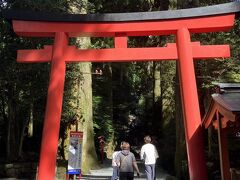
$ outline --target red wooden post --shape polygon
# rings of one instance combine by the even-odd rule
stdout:
[[[191,44],[190,34],[188,28],[182,28],[177,31],[177,45],[179,61],[179,72],[181,87],[182,102],[184,119],[185,131],[186,142],[187,146],[188,158],[189,174],[191,180],[208,180],[207,173],[205,162],[204,148],[202,132],[201,125],[201,121],[197,91],[193,58]]]
[[[125,33],[116,33],[115,37],[114,38],[114,44],[115,48],[127,48],[127,37]]]
[[[56,160],[58,145],[58,139],[60,126],[60,122],[62,106],[63,92],[64,88],[65,72],[66,66],[65,64],[64,51],[68,43],[68,39],[66,34],[62,32],[63,33],[55,33],[55,40],[53,49],[52,64],[51,68],[50,81],[48,90],[48,94],[44,124],[42,136],[41,150],[40,155],[40,159],[38,176],[38,180],[46,180],[55,179],[55,170]]]
[[[220,161],[221,175],[221,179],[224,180],[229,180],[231,179],[230,168],[229,155],[228,150],[227,137],[227,133],[226,126],[224,129],[222,126],[222,119],[219,113],[217,113],[218,129],[218,143],[219,149]]]

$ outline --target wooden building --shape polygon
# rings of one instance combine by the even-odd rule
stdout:
[[[220,158],[221,178],[223,180],[237,179],[240,178],[240,171],[237,170],[236,167],[231,167],[229,156],[229,150],[228,145],[229,137],[233,137],[240,140],[240,84],[234,83],[235,84],[223,83],[219,83],[216,87],[216,93],[212,94],[212,97],[210,105],[202,121],[203,125],[206,129],[212,127],[217,130],[219,151]]]

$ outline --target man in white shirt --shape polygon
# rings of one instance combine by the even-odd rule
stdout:
[[[149,136],[145,136],[144,139],[144,143],[146,143],[142,146],[140,154],[141,159],[144,160],[145,164],[145,171],[147,176],[147,180],[154,180],[155,178],[155,168],[156,160],[159,156],[155,146],[152,144],[151,143],[151,137]]]

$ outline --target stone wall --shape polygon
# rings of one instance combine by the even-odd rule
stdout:
[[[36,180],[37,174],[38,163],[28,162],[22,162],[20,163],[14,163],[4,164],[0,164],[0,178],[18,178],[30,180]],[[56,174],[55,179],[57,180],[61,180],[66,178],[66,167],[62,166],[60,166],[56,168]]]
[[[15,178],[25,178],[31,180],[35,180],[36,178],[37,167],[37,163],[29,162],[22,162],[20,163],[1,164],[0,167],[0,177],[4,177],[4,178],[8,177]]]

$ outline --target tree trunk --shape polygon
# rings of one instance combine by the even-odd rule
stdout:
[[[89,171],[91,169],[98,168],[97,154],[96,153],[94,141],[93,121],[92,100],[92,86],[91,67],[91,63],[81,63],[80,68],[80,72],[84,73],[83,74],[83,78],[81,86],[79,90],[80,90],[80,103],[81,121],[83,129],[79,128],[79,130],[83,130],[83,140],[82,159],[82,171],[85,173]]]
[[[33,98],[32,101],[30,104],[30,109],[29,114],[30,112],[29,116],[28,127],[28,137],[32,137],[33,135]]]
[[[108,105],[107,110],[107,115],[108,115],[111,122],[111,125],[114,130],[115,128],[114,129],[113,111],[113,101],[112,84],[112,68],[111,63],[108,63],[104,64],[104,70],[103,68],[104,74],[105,79],[106,77],[106,83],[103,85],[105,86]],[[115,148],[117,144],[116,143],[115,131],[113,130],[114,131],[110,133],[108,138],[109,140],[108,142],[106,151],[108,159],[109,158],[111,158]]]
[[[154,89],[153,91],[154,99],[153,103],[154,102],[153,106],[154,108],[154,113],[153,124],[154,132],[159,132],[160,128],[160,125],[162,120],[162,116],[163,112],[162,113],[163,108],[162,99],[162,92],[161,75],[160,66],[161,66],[160,62],[153,62],[153,66],[154,80]]]
[[[175,162],[175,171],[177,179],[181,179],[181,178],[183,175],[183,170],[184,162],[187,162],[186,157],[185,138],[184,128],[183,119],[182,109],[181,100],[180,88],[179,84],[178,71],[178,66],[176,69],[176,76],[175,95],[175,106],[176,114],[175,112],[176,130],[176,143]]]
[[[152,62],[154,63],[153,68],[154,66],[154,102],[158,102],[161,95],[161,82],[160,67],[160,63],[158,62]]]
[[[8,112],[8,121],[7,140],[7,144],[6,148],[7,156],[7,160],[10,161],[15,160],[17,157],[17,148],[15,147],[18,147],[18,131],[19,133],[18,122],[16,121],[16,117],[18,117],[16,113],[17,113],[17,105],[16,98],[18,97],[14,85],[10,84],[8,87],[8,108],[7,106]]]
[[[25,132],[25,130],[28,126],[28,137],[32,137],[33,135],[33,101],[34,101],[32,98],[29,106],[29,114],[27,118],[26,117],[22,123],[22,126],[19,140],[18,153],[18,157],[22,157],[22,149]],[[29,96],[32,97],[32,95]]]
[[[94,169],[99,167],[97,159],[96,151],[94,141],[93,121],[92,100],[92,77],[91,63],[76,63],[73,65],[68,65],[70,71],[67,73],[75,77],[70,77],[67,83],[71,89],[69,93],[71,98],[66,105],[72,107],[73,115],[72,119],[69,119],[70,122],[68,126],[66,126],[65,133],[64,132],[61,144],[64,144],[64,156],[68,159],[68,149],[70,131],[83,131],[82,160],[82,164],[81,169],[83,174],[88,172],[90,169]],[[84,6],[80,9],[75,2],[71,2],[73,3],[69,3],[69,12],[77,14],[85,14],[86,10]],[[75,44],[82,49],[87,49],[90,45],[90,38],[76,38]],[[83,5],[88,2],[85,0],[81,2]]]

